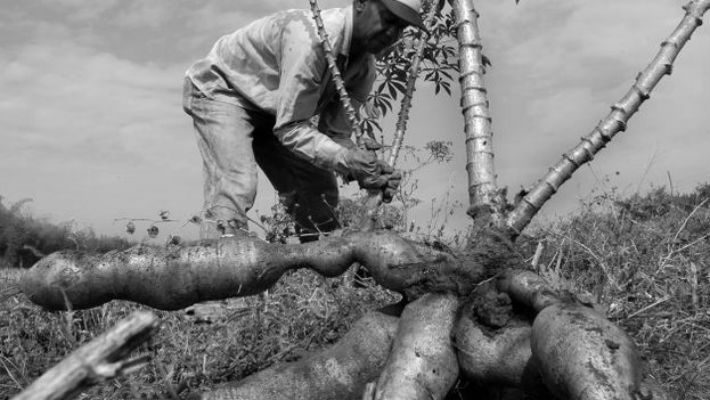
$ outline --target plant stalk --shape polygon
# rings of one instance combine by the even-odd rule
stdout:
[[[426,42],[427,34],[424,32],[420,32],[420,40],[417,46],[416,53],[411,64],[405,92],[402,99],[401,106],[399,114],[388,164],[394,168],[400,151],[402,147],[413,96],[420,66],[421,59]],[[359,230],[368,231],[374,230],[378,211],[383,199],[382,191],[378,190],[369,191],[364,204],[364,212],[358,224]],[[434,18],[438,10],[434,0],[428,2],[429,8],[424,26],[431,27]]]
[[[349,121],[355,134],[358,145],[361,145],[362,132],[360,128],[358,117],[345,87],[344,81],[337,65],[336,59],[321,17],[320,10],[316,0],[309,0],[313,19],[315,20],[319,36],[333,81]]]
[[[461,105],[465,123],[465,144],[467,160],[466,169],[468,174],[469,202],[472,207],[491,207],[497,203],[496,197],[498,192],[494,164],[494,156],[492,144],[492,133],[488,99],[484,81],[485,68],[483,64],[482,43],[477,21],[478,15],[474,8],[473,0],[453,0],[451,3],[455,14],[459,47],[459,62],[460,76],[459,80],[462,94]],[[500,212],[493,211],[494,217],[498,215],[501,220]]]
[[[394,167],[400,152],[407,127],[411,105],[422,58],[429,36],[426,32],[420,31],[419,40],[414,57],[411,62],[406,88],[402,100],[394,137],[388,162],[390,166]],[[439,11],[435,1],[437,0],[432,0],[427,2],[429,8],[425,20],[425,27],[431,28],[433,20]]]
[[[671,73],[674,61],[697,27],[701,26],[703,14],[710,8],[710,0],[694,0],[683,7],[686,12],[680,23],[667,39],[661,45],[660,49],[650,64],[636,78],[635,82],[627,93],[615,104],[611,107],[611,112],[575,147],[567,153],[561,159],[516,206],[507,218],[506,227],[514,235],[519,235],[545,203],[579,167],[592,160],[595,154],[605,147],[617,133],[625,131],[629,120],[639,109],[641,104],[650,97],[652,91],[663,76]]]

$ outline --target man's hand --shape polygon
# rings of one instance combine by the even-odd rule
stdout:
[[[385,162],[380,160],[381,161],[377,161],[382,164],[382,168],[383,174],[389,175],[388,176],[387,182],[382,189],[383,191],[383,202],[390,203],[397,192],[399,186],[401,182],[402,176],[401,171],[395,170]]]
[[[349,171],[353,178],[357,180],[361,188],[368,189],[379,189],[383,191],[383,201],[389,203],[392,199],[401,181],[401,173],[395,170],[382,160],[378,160],[374,152],[358,149],[350,149],[346,156],[346,161]]]

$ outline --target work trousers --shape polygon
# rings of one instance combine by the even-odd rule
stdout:
[[[295,218],[296,228],[302,240],[317,239],[317,233],[332,231],[339,226],[335,214],[338,197],[337,181],[333,172],[318,167],[299,157],[280,143],[273,133],[275,117],[264,112],[209,98],[186,78],[183,96],[183,108],[193,119],[198,146],[203,160],[204,190],[204,204],[200,235],[202,239],[210,239],[247,229],[247,211],[252,208],[257,190],[257,165],[261,168],[278,193],[287,210]]]

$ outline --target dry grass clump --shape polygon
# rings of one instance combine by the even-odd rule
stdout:
[[[622,199],[612,193],[596,197],[584,206],[579,214],[537,233],[536,240],[545,245],[537,266],[539,272],[559,287],[567,288],[600,305],[608,317],[632,335],[647,360],[648,372],[659,385],[666,387],[674,399],[706,399],[710,397],[710,274],[710,185],[701,185],[695,192],[685,195],[671,195],[663,189],[656,189],[645,195]]]
[[[90,251],[101,252],[118,249],[125,249],[131,245],[125,238],[97,235],[91,228],[75,229],[73,221],[55,224],[44,218],[38,218],[25,211],[25,206],[33,199],[24,199],[6,206],[3,198],[0,194],[0,269],[19,267],[20,268],[28,268],[45,255],[62,249],[78,249]]]

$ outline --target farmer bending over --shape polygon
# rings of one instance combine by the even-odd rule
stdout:
[[[334,171],[356,179],[361,188],[382,190],[385,201],[390,200],[401,179],[400,174],[376,159],[373,152],[357,149],[350,139],[351,127],[334,85],[310,10],[286,10],[258,20],[218,40],[207,56],[190,67],[186,74],[184,90],[184,109],[193,119],[204,168],[204,213],[200,236],[204,239],[236,234],[247,229],[246,212],[253,206],[257,185],[257,165],[261,168],[278,192],[287,209],[294,217],[299,234],[331,231],[339,227],[333,212],[338,200],[338,190]],[[338,65],[355,108],[365,100],[375,79],[374,55],[395,43],[407,25],[424,27],[419,14],[421,0],[354,0],[351,7],[323,10],[322,16]],[[316,115],[320,116],[317,129],[309,121]]]

